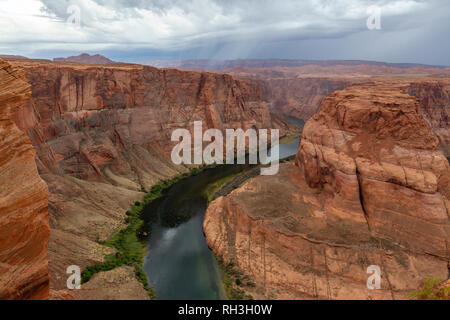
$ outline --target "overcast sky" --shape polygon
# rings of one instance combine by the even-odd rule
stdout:
[[[450,1],[446,0],[280,0],[274,1],[256,0],[41,0],[0,0],[0,54],[17,54],[37,58],[49,58],[79,54],[84,52],[104,54],[114,60],[141,62],[154,59],[197,59],[202,58],[221,59],[254,58],[319,59],[357,59],[446,65],[450,65]],[[381,29],[370,30],[367,25],[368,17],[377,12],[374,8],[380,9]]]

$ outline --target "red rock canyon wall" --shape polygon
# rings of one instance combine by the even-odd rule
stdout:
[[[24,74],[14,69],[7,63],[0,59],[0,299],[47,299],[49,292],[49,282],[47,248],[49,233],[48,206],[48,190],[46,184],[39,176],[35,160],[35,151],[29,138],[17,126],[13,119],[23,109],[32,105],[30,86],[26,83]]]
[[[422,100],[409,95],[411,83],[382,81],[351,86],[330,96],[323,101],[319,112],[306,123],[295,163],[283,164],[277,176],[253,178],[227,196],[216,199],[208,208],[203,228],[209,245],[226,263],[233,263],[254,285],[243,284],[238,287],[256,298],[321,299],[406,299],[405,294],[420,287],[428,277],[448,278],[450,257],[449,186],[449,163],[438,146],[438,140],[427,123],[425,114],[421,109]],[[377,264],[381,270],[381,290],[369,290],[366,286],[367,276],[366,267]]]
[[[16,121],[31,139],[37,151],[37,162],[40,174],[47,183],[50,191],[50,220],[52,229],[49,247],[51,287],[56,290],[65,289],[67,276],[65,272],[67,266],[74,264],[81,267],[102,261],[105,253],[112,253],[112,249],[99,244],[98,240],[106,240],[116,230],[124,225],[125,213],[135,201],[143,198],[144,192],[159,180],[168,178],[187,171],[186,167],[172,165],[170,158],[171,144],[170,139],[172,131],[177,128],[191,128],[194,120],[203,120],[205,130],[209,128],[279,128],[282,135],[288,133],[292,128],[278,117],[272,114],[263,99],[263,89],[255,81],[237,80],[230,76],[211,73],[164,70],[136,65],[93,66],[27,61],[13,61],[17,68],[23,69],[32,90],[33,103],[22,109]],[[82,291],[73,293],[77,298],[92,297]],[[134,298],[142,298],[138,293]],[[97,293],[102,289],[96,288]]]

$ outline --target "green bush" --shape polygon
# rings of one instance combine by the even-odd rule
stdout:
[[[221,257],[217,257],[217,261],[222,271],[223,275],[223,281],[224,285],[227,295],[228,299],[233,300],[253,300],[253,297],[250,295],[246,295],[242,289],[236,288],[234,287],[233,283],[238,286],[241,286],[243,282],[242,282],[241,278],[242,276],[242,272],[235,268],[233,263],[225,264]]]
[[[409,298],[421,300],[439,300],[442,298],[442,294],[443,294],[447,293],[443,291],[448,291],[448,288],[443,288],[442,290],[438,290],[437,287],[443,280],[442,278],[436,278],[430,277],[425,281],[423,289],[416,290],[406,295]]]
[[[186,173],[174,178],[163,181],[152,187],[149,193],[146,194],[142,202],[136,201],[134,205],[130,210],[126,211],[126,220],[127,226],[117,232],[103,244],[117,250],[115,255],[106,255],[103,263],[87,266],[82,272],[82,283],[87,283],[96,273],[109,271],[122,266],[130,266],[134,267],[136,279],[142,284],[148,293],[151,299],[156,299],[156,295],[153,289],[148,283],[146,275],[142,268],[143,259],[145,255],[145,243],[140,241],[138,235],[141,229],[145,225],[142,216],[144,208],[156,199],[162,196],[163,192],[182,179],[186,178],[193,174],[197,174],[202,170],[194,168],[190,173]]]

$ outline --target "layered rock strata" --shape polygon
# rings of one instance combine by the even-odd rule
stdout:
[[[449,165],[421,109],[421,100],[409,95],[411,83],[383,81],[354,85],[335,93],[323,101],[319,112],[306,123],[295,164],[283,164],[279,175],[270,177],[256,177],[228,195],[215,200],[208,209],[203,227],[209,246],[228,263],[233,263],[256,286],[242,285],[241,289],[257,298],[320,299],[405,299],[405,294],[420,287],[428,277],[448,279],[450,254],[449,189]],[[377,266],[381,272],[381,290],[371,290],[367,288],[369,266]]]
[[[366,69],[362,67],[354,72],[350,70],[328,69],[322,70],[309,65],[305,70],[296,68],[246,68],[236,67],[225,71],[234,76],[259,80],[264,87],[267,101],[270,101],[271,110],[279,115],[305,120],[309,120],[318,110],[323,99],[337,90],[341,90],[354,83],[369,82],[376,78],[382,81],[389,79],[398,83],[408,83],[408,94],[419,98],[422,112],[426,120],[439,140],[441,148],[446,156],[450,156],[449,138],[450,100],[449,96],[450,81],[448,76],[436,74],[426,76],[425,73],[434,73],[430,70],[421,70],[422,75],[417,76],[405,74],[410,73],[410,69],[392,71],[379,66]],[[405,73],[404,77],[389,76],[393,73]]]
[[[409,94],[419,98],[422,112],[425,118],[425,119],[432,129],[434,134],[439,140],[441,149],[447,157],[450,157],[450,83],[449,79],[443,77],[443,79],[415,82],[411,84],[408,90]]]
[[[47,299],[49,292],[49,280],[47,247],[49,235],[48,204],[48,190],[46,184],[39,176],[35,160],[35,151],[29,138],[15,123],[14,118],[21,109],[31,105],[31,90],[25,79],[24,74],[11,67],[8,63],[0,59],[0,299]]]
[[[352,79],[338,78],[289,78],[287,79],[271,79],[267,81],[268,94],[272,103],[272,110],[286,116],[293,117],[307,121],[317,112],[323,99],[331,94],[335,91],[344,89],[352,83]]]

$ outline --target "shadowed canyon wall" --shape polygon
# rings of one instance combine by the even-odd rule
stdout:
[[[307,121],[317,112],[323,99],[337,90],[341,90],[355,83],[369,82],[375,79],[385,80],[389,78],[396,82],[409,82],[408,94],[419,98],[422,112],[426,120],[439,140],[441,149],[448,158],[450,154],[450,108],[450,82],[448,76],[437,73],[445,71],[411,68],[401,69],[360,65],[355,67],[336,66],[332,67],[320,67],[311,65],[298,68],[253,68],[235,67],[224,71],[234,76],[258,80],[265,89],[266,100],[270,102],[270,107],[273,112],[285,117],[293,117]],[[415,77],[407,75],[412,73],[416,73]],[[435,75],[425,75],[435,73]]]
[[[268,94],[272,103],[272,109],[286,116],[291,116],[305,121],[312,117],[318,110],[323,99],[333,93],[334,91],[343,89],[353,82],[348,79],[316,78],[295,78],[293,79],[271,79],[267,81]]]
[[[410,88],[408,90],[409,94],[419,98],[422,112],[426,120],[439,140],[440,145],[442,150],[447,157],[450,157],[450,81],[443,79],[442,80],[424,81],[411,84]]]
[[[270,102],[270,106],[272,111],[282,116],[292,117],[306,121],[317,112],[323,99],[333,93],[334,91],[343,89],[353,83],[359,81],[365,77],[356,77],[347,75],[337,76],[314,74],[314,70],[309,74],[299,74],[297,69],[293,68],[251,68],[235,67],[224,71],[235,77],[258,80],[264,89],[266,100]]]
[[[30,140],[23,131],[19,129],[14,121],[15,117],[20,110],[32,107],[30,86],[26,82],[24,74],[14,69],[7,63],[0,59],[0,299],[47,299],[49,292],[49,282],[47,248],[49,233],[48,208],[48,192],[46,184],[39,176],[35,160],[35,151]]]
[[[442,152],[421,108],[422,100],[410,95],[411,82],[386,80],[353,85],[324,99],[319,112],[306,123],[295,163],[284,164],[277,176],[253,178],[227,196],[216,199],[208,208],[203,228],[209,245],[226,263],[232,263],[243,275],[242,285],[237,288],[257,298],[320,299],[405,299],[405,294],[420,287],[429,276],[448,279],[450,255],[449,188],[449,164]],[[379,266],[381,273],[381,290],[369,290],[365,284],[369,276],[365,270],[371,265]]]

